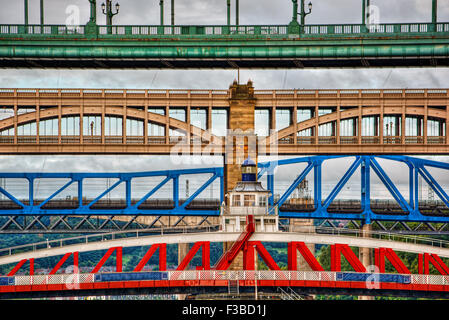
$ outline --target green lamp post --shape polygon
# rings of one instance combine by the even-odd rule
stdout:
[[[113,17],[119,13],[120,6],[119,3],[116,3],[115,7],[116,11],[115,14],[112,10],[112,0],[106,0],[106,3],[102,3],[101,8],[102,6],[102,11],[106,16],[106,24],[108,27],[108,34],[112,34],[112,21]]]
[[[93,35],[97,33],[96,14],[96,0],[88,0],[90,4],[90,19],[85,28],[85,30],[86,34],[90,34]]]
[[[312,10],[312,2],[308,2],[308,7],[309,11],[307,13],[305,10],[305,0],[300,0],[300,7],[301,11],[299,13],[298,10],[298,0],[292,0],[293,6],[293,14],[291,23],[289,25],[289,33],[304,33],[305,19],[307,15],[311,14]],[[300,16],[300,23],[298,23],[298,13]]]

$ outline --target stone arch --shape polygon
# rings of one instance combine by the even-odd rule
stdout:
[[[196,136],[200,135],[205,141],[212,141],[212,139],[217,138],[207,131],[184,122],[173,118],[168,118],[168,124],[171,129],[178,129]],[[105,116],[123,116],[123,107],[118,107],[108,106],[104,108],[101,106],[88,106],[83,108],[83,115],[101,115],[104,109]],[[39,121],[56,118],[59,116],[57,107],[47,108],[39,111]],[[17,126],[32,122],[36,122],[36,111],[17,115]],[[164,126],[167,124],[167,118],[162,115],[148,112],[147,119],[150,122]],[[127,117],[135,119],[145,121],[145,111],[129,108],[127,108],[126,118]],[[68,106],[61,109],[61,116],[80,116],[80,106]],[[0,132],[15,126],[14,117],[10,117],[0,121]]]
[[[336,122],[338,117],[337,111],[321,116],[312,118],[308,120],[297,123],[296,126],[297,132],[315,127],[315,126],[327,123]],[[402,114],[402,106],[392,106],[384,107],[383,113],[380,105],[375,107],[366,107],[362,108],[362,117],[368,116]],[[266,144],[274,144],[273,138],[274,139],[280,140],[296,133],[295,130],[295,125],[292,125],[277,132],[277,137],[267,137]],[[427,115],[429,118],[442,120],[446,121],[446,111],[430,107],[428,107]],[[416,106],[411,107],[407,107],[405,115],[408,116],[425,116],[425,111],[424,107]],[[340,120],[348,119],[358,117],[358,109],[354,108],[340,112]],[[428,125],[424,122],[424,126]]]

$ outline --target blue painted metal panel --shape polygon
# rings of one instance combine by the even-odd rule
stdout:
[[[103,282],[124,281],[133,281],[156,280],[168,280],[168,272],[138,272],[136,273],[115,273],[95,274],[95,282]]]
[[[13,285],[15,284],[15,277],[0,277],[0,286],[4,286]]]
[[[336,273],[336,281],[350,281],[361,282],[372,281],[386,283],[390,283],[411,284],[411,276],[407,275],[383,274],[358,273]]]

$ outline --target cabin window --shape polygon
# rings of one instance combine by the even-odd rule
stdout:
[[[255,206],[255,195],[244,195],[244,206],[247,207],[251,207]]]
[[[236,207],[237,206],[241,206],[241,199],[240,195],[234,195],[233,198],[232,206]]]
[[[266,207],[266,202],[267,204],[266,197],[267,196],[259,196],[259,206],[262,207]]]

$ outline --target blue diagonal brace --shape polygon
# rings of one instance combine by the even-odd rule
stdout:
[[[259,171],[257,178],[258,180],[261,179],[264,174],[268,171],[269,167],[269,166],[265,167],[261,167],[263,168]]]
[[[340,180],[326,199],[323,205],[324,210],[325,208],[326,210],[329,206],[334,200],[338,194],[354,173],[360,165],[361,161],[361,157],[359,156],[358,156],[351,166]]]
[[[187,205],[188,205],[203,191],[214,181],[218,178],[218,174],[214,174],[210,179],[196,190],[180,207],[180,208],[185,209]]]
[[[171,177],[167,177],[155,187],[149,192],[139,201],[133,206],[132,207],[136,208],[138,207],[150,197],[155,193],[169,181],[171,180]]]
[[[96,198],[87,205],[89,208],[97,202],[102,198],[108,193],[115,188],[125,180],[120,180],[116,182],[116,183],[106,190]]]
[[[449,208],[449,197],[445,191],[443,190],[439,184],[427,170],[424,166],[420,166],[419,165],[418,170],[421,175],[432,188],[436,193],[440,199],[444,202],[447,207]]]
[[[309,163],[308,165],[303,171],[294,181],[286,191],[280,198],[276,204],[276,205],[280,207],[288,198],[291,194],[296,188],[304,179],[314,166],[313,163]]]
[[[381,167],[377,161],[372,157],[370,160],[374,171],[383,183],[394,198],[399,204],[403,210],[409,213],[411,213],[413,210],[393,183],[386,173]]]
[[[24,208],[25,207],[26,207],[23,203],[9,193],[7,191],[0,187],[0,192],[6,196],[10,199],[15,203],[20,206]]]
[[[72,184],[75,180],[74,181],[73,179],[68,182],[62,187],[55,192],[48,198],[40,204],[39,203],[38,208],[41,208],[50,201],[57,195],[60,193]]]

